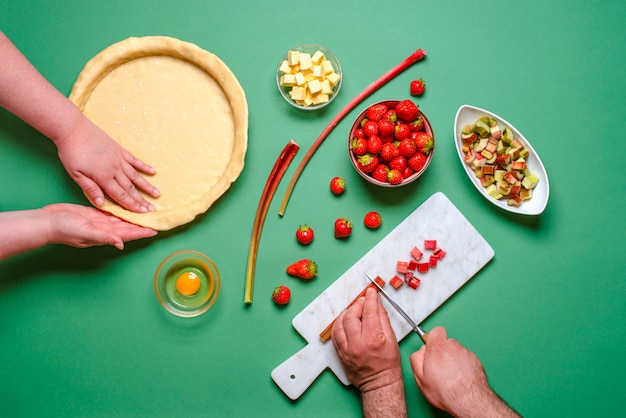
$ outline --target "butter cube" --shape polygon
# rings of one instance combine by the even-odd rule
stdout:
[[[285,74],[281,76],[280,83],[280,84],[284,86],[292,86],[296,85],[296,79],[295,75],[291,74]]]
[[[292,70],[287,60],[283,60],[280,66],[279,70],[283,73],[288,74],[286,73],[291,73]]]
[[[318,51],[315,52],[312,57],[312,61],[316,64],[318,64],[323,61],[325,57],[324,53],[318,50]]]
[[[304,100],[306,96],[308,90],[304,87],[298,86],[294,86],[289,93],[291,98],[296,101]]]
[[[316,105],[328,102],[329,100],[329,96],[326,94],[320,93],[318,94],[313,96],[313,104]]]
[[[333,93],[332,86],[331,88],[330,82],[328,79],[324,79],[321,83],[322,84],[322,88],[321,93],[324,94],[329,95]]]
[[[316,79],[312,79],[308,84],[308,88],[311,94],[315,95],[316,94],[322,91],[322,85],[320,81]]]
[[[335,72],[334,68],[332,64],[329,60],[323,60],[321,64],[324,74],[328,74],[333,73]]]
[[[299,86],[301,86],[305,84],[306,82],[304,76],[305,75],[300,72],[299,72],[295,74],[296,85]]]
[[[322,69],[320,65],[314,65],[313,67],[313,71],[312,73],[315,78],[322,78],[324,74],[322,73]]]
[[[307,53],[300,53],[300,57],[299,62],[301,71],[307,71],[312,70],[313,65],[313,61],[311,59],[311,55]]]
[[[299,51],[288,51],[288,64],[291,66],[297,65],[299,63],[300,55]]]
[[[332,73],[328,75],[327,76],[328,81],[334,86],[335,85],[339,82],[340,78],[340,76],[336,73],[332,72],[334,73]]]

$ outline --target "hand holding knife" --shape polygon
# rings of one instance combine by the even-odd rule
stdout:
[[[405,311],[391,298],[383,288],[366,273],[364,273],[367,278],[375,285],[377,289],[387,300],[392,306],[410,325],[413,329],[419,336],[424,343],[426,343],[428,336],[427,332],[422,329],[419,325],[415,323]]]

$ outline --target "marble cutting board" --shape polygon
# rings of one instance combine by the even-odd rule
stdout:
[[[405,285],[396,290],[387,285],[388,292],[405,311],[419,324],[451,296],[493,258],[495,251],[443,193],[439,192],[431,196],[306,307],[292,320],[292,324],[309,344],[290,357],[271,372],[272,379],[290,399],[297,400],[325,369],[329,368],[344,385],[350,384],[331,341],[323,343],[318,334],[370,283],[363,273],[367,272],[372,278],[378,275],[387,281],[396,273],[396,261],[412,259],[409,252],[415,245],[422,250],[426,259],[432,253],[424,248],[424,239],[436,239],[438,246],[446,252],[445,257],[426,273],[415,273],[421,280],[420,286],[414,290]],[[383,299],[398,341],[407,336],[412,330],[403,318]]]

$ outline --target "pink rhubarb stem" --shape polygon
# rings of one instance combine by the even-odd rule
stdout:
[[[295,171],[289,184],[286,189],[278,214],[283,217],[288,202],[296,183],[305,167],[315,152],[330,133],[347,114],[374,92],[401,73],[409,67],[426,56],[426,52],[422,49],[418,49],[406,59],[383,75],[351,100],[335,117],[322,132],[306,153]]]
[[[254,277],[259,244],[261,233],[270,203],[278,185],[290,163],[299,149],[299,145],[291,139],[284,148],[275,163],[269,175],[260,199],[255,218],[250,245],[247,266],[245,285],[244,304],[251,304],[253,297]]]

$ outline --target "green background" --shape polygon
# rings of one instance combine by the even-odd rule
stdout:
[[[129,243],[123,253],[111,248],[77,249],[53,245],[0,263],[0,416],[250,416],[347,417],[361,415],[358,395],[326,371],[297,402],[290,402],[270,378],[271,370],[306,344],[291,326],[291,319],[428,197],[442,190],[495,249],[496,258],[422,325],[428,329],[440,324],[482,359],[494,389],[525,416],[622,416],[625,390],[625,247],[623,143],[625,104],[624,60],[626,3],[622,1],[411,1],[375,2],[318,0],[313,2],[217,1],[0,1],[0,27],[51,82],[67,96],[84,63],[107,46],[131,36],[166,35],[194,43],[218,55],[231,68],[246,92],[250,112],[249,147],[242,176],[214,206],[192,223],[152,239]],[[517,216],[500,211],[484,199],[469,182],[454,150],[453,119],[462,103],[486,108],[514,124],[529,140],[546,165],[551,187],[550,203],[540,217]],[[431,167],[417,183],[393,191],[365,185],[348,161],[345,143],[351,121],[365,106],[379,100],[407,98],[410,80],[421,77],[427,81],[427,94],[415,100],[434,126],[437,147]],[[57,202],[87,203],[79,188],[67,177],[51,142],[6,111],[0,111],[0,211],[30,209]],[[153,292],[153,275],[161,259],[178,249],[196,249],[214,259],[222,275],[222,293],[209,314],[193,319],[176,318],[160,307]],[[290,108],[279,95],[274,80],[277,61],[286,50],[301,43],[320,43],[336,53],[344,69],[344,83],[339,97],[323,111],[307,113]],[[428,57],[380,89],[339,124],[306,167],[282,219],[276,214],[285,186],[306,150],[336,113],[367,85],[419,48],[427,50]],[[260,243],[254,304],[243,305],[244,276],[254,213],[268,174],[284,144],[293,137],[302,146],[272,202]],[[441,412],[429,407],[413,381],[408,356],[421,345],[413,334],[401,342],[409,416],[440,416]],[[285,276],[284,266],[302,257],[314,258],[320,266],[320,276],[307,284]],[[354,220],[354,233],[346,242],[332,238],[332,222],[341,215]],[[282,283],[291,286],[292,302],[281,310],[270,300],[271,289]],[[306,249],[295,242],[294,230],[304,222],[316,229],[316,240]],[[384,224],[378,231],[365,230],[360,221],[368,210],[379,210]],[[344,176],[349,188],[339,199],[330,194],[327,183],[334,175]]]

